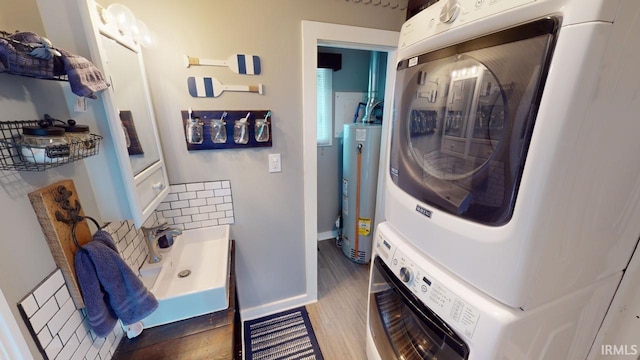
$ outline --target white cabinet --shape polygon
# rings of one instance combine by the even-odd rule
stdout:
[[[105,139],[100,154],[90,161],[85,160],[102,220],[107,221],[132,219],[137,227],[141,226],[167,194],[169,185],[148,85],[140,46],[129,37],[122,36],[118,31],[111,31],[104,23],[101,13],[104,9],[92,0],[64,0],[53,2],[45,0],[37,0],[47,35],[54,44],[63,48],[67,44],[80,54],[87,57],[100,69],[111,84],[110,88],[98,94],[98,100],[87,100],[89,107],[87,113],[78,114],[73,111],[75,99],[67,99],[73,117],[85,118],[94,117],[96,126]],[[121,121],[121,113],[125,115],[126,122]]]

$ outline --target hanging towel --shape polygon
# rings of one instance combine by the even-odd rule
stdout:
[[[90,61],[83,57],[66,51],[62,49],[58,49],[62,54],[61,58],[73,93],[79,96],[95,99],[98,97],[95,94],[103,90],[107,89],[109,85],[106,81],[102,73]]]
[[[83,298],[89,323],[97,336],[105,337],[113,330],[118,318],[126,325],[132,324],[141,320],[157,309],[158,303],[153,294],[149,292],[140,280],[120,256],[110,234],[100,229],[93,237],[93,240],[82,246],[75,255],[75,269]]]

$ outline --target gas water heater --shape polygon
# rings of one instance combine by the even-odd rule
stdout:
[[[353,123],[344,125],[343,152],[342,215],[343,219],[342,240],[341,248],[345,256],[355,262],[365,264],[369,262],[371,258],[373,232],[376,201],[376,194],[382,125],[379,124]]]

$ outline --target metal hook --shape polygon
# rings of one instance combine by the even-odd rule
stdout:
[[[101,230],[101,227],[98,222],[94,218],[87,216],[78,216],[77,219],[78,221],[73,224],[72,227],[72,239],[74,243],[78,249],[82,247],[80,245],[78,242],[76,235],[76,226],[79,222],[83,220],[88,219],[96,226],[97,230]]]
[[[73,193],[63,186],[59,186],[57,189],[57,194],[55,197],[55,201],[59,204],[61,208],[67,212],[67,216],[63,215],[62,211],[56,210],[55,215],[57,220],[71,226],[72,240],[78,249],[81,247],[78,242],[76,235],[76,228],[77,224],[85,219],[91,220],[99,231],[102,228],[94,218],[87,216],[80,215],[81,206],[77,198],[73,207],[70,203],[70,198]]]

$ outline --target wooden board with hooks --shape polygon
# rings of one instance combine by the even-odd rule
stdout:
[[[73,181],[68,178],[32,192],[28,195],[56,264],[61,270],[73,301],[77,309],[84,308],[84,303],[77,280],[74,263],[74,255],[78,249],[73,239],[73,226],[64,222],[59,218],[69,219],[74,210],[77,215],[84,217]],[[91,240],[92,234],[86,220],[82,219],[76,223],[75,232],[78,245],[81,246]]]

